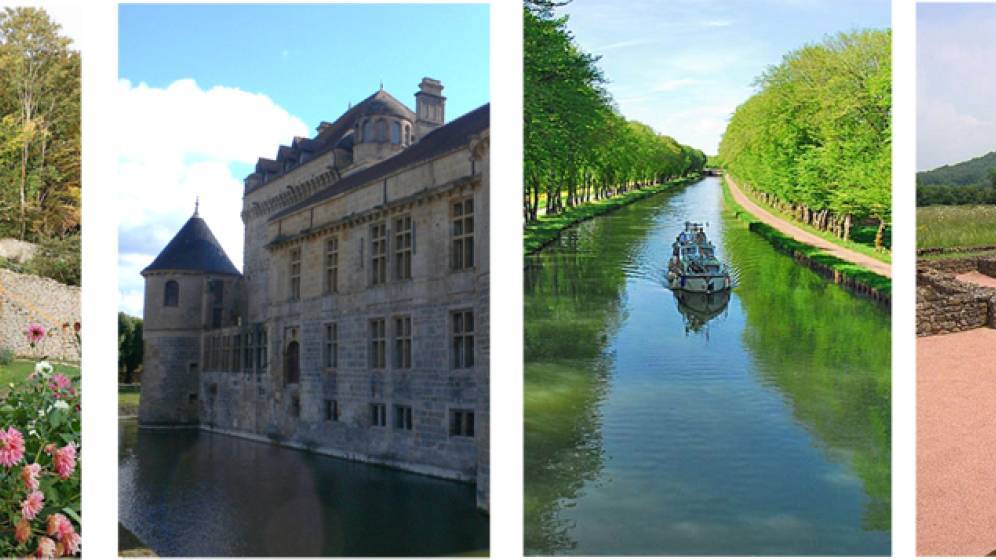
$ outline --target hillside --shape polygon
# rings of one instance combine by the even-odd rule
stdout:
[[[985,155],[963,162],[951,165],[947,165],[928,171],[917,173],[917,186],[939,185],[952,186],[985,185],[991,184],[990,173],[996,169],[996,150]]]

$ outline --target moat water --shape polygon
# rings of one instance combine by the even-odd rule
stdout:
[[[888,555],[890,551],[890,319],[887,309],[845,291],[775,250],[725,210],[720,179],[707,178],[697,183],[653,196],[566,231],[558,242],[527,259],[525,292],[525,536],[528,555]],[[699,302],[691,307],[681,305],[666,287],[665,269],[673,240],[686,220],[705,221],[719,256],[732,266],[737,284],[728,301]]]
[[[476,510],[473,486],[197,430],[139,430],[134,419],[119,421],[119,520],[160,556],[421,556],[483,554],[489,549],[489,518]]]

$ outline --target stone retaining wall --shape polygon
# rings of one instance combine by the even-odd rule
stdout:
[[[35,357],[46,356],[50,359],[62,361],[79,361],[80,354],[75,335],[74,324],[81,321],[80,298],[80,288],[61,284],[51,279],[0,269],[0,348],[9,348],[19,357]],[[28,325],[33,323],[40,324],[51,333],[35,349],[31,348],[25,335]]]
[[[996,328],[996,289],[979,286],[957,280],[955,274],[974,271],[996,278],[996,257],[974,258],[947,261],[919,261],[917,273],[917,336],[926,336],[953,333],[983,327]]]

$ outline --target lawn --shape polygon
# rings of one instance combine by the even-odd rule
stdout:
[[[958,247],[962,248],[983,247],[996,245],[996,205],[968,205],[964,206],[933,206],[917,208],[917,248],[947,248]]]
[[[138,413],[140,398],[140,392],[123,390],[123,389],[119,391],[118,399],[119,411],[119,417],[136,416]]]
[[[11,363],[6,365],[0,365],[0,387],[6,388],[9,383],[19,384],[34,370],[35,362],[31,360],[16,360]],[[70,377],[74,377],[79,376],[80,370],[77,366],[54,364],[55,372],[65,374]]]

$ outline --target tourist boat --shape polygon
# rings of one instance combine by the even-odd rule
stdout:
[[[671,290],[710,294],[727,290],[733,287],[728,267],[715,256],[715,247],[706,237],[704,224],[686,221],[684,230],[678,235],[673,245],[673,255],[669,261],[667,276]]]

